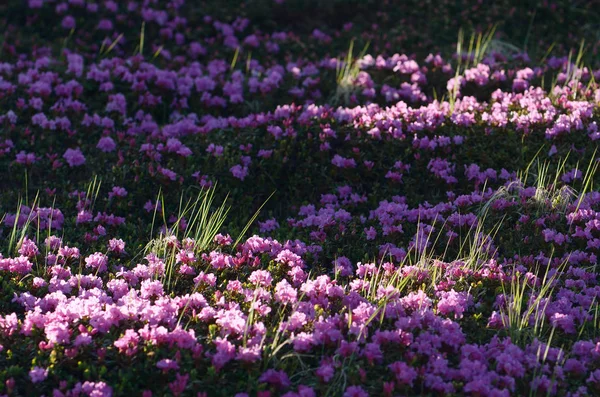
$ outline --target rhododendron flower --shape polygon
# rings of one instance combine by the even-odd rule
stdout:
[[[158,361],[156,365],[158,369],[167,370],[178,370],[179,366],[176,361],[169,359],[163,359]]]
[[[108,260],[107,256],[101,253],[97,252],[85,258],[86,267],[89,267],[95,270],[99,273],[103,273],[107,270],[107,266]]]
[[[20,164],[29,165],[34,164],[37,160],[36,155],[33,153],[27,153],[24,151],[20,151],[16,156],[16,162]]]
[[[349,386],[344,392],[343,397],[368,397],[369,395],[362,387],[358,386]]]
[[[438,310],[441,314],[448,315],[453,312],[455,318],[462,318],[465,311],[471,303],[472,297],[466,292],[457,292],[452,290],[448,292],[444,291],[440,292],[441,299],[438,303]]]
[[[66,160],[70,167],[74,167],[79,166],[85,164],[86,160],[83,154],[79,148],[75,149],[67,149],[63,155],[63,158]]]
[[[122,239],[118,239],[114,238],[110,240],[109,241],[108,248],[109,250],[118,254],[125,252],[125,243]]]
[[[37,366],[30,370],[29,372],[29,376],[33,384],[34,383],[38,383],[43,381],[47,378],[48,374],[48,370]]]
[[[259,379],[260,382],[268,383],[273,386],[279,389],[284,389],[289,387],[291,383],[287,375],[284,371],[277,371],[270,369],[263,373]]]
[[[120,352],[124,353],[128,356],[132,356],[136,353],[138,348],[138,344],[140,340],[139,336],[135,330],[128,329],[123,336],[114,342],[114,346],[118,348]]]
[[[248,174],[248,168],[247,166],[243,166],[238,164],[230,168],[231,173],[234,177],[243,181],[246,177]]]
[[[102,151],[108,153],[114,151],[116,148],[116,144],[112,138],[108,136],[103,136],[105,137],[100,138],[96,147]]]
[[[262,270],[256,270],[249,276],[248,280],[253,283],[266,287],[270,286],[273,279],[271,275],[268,271]]]

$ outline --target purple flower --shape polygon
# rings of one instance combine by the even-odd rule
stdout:
[[[47,378],[48,374],[48,370],[37,366],[36,366],[31,370],[29,372],[29,376],[33,384],[34,383],[38,383],[43,381]]]
[[[279,389],[285,389],[289,387],[291,383],[287,375],[284,371],[277,371],[273,369],[270,369],[263,373],[259,379],[259,382],[267,383]]]
[[[85,164],[86,160],[83,154],[79,148],[75,149],[67,149],[63,155],[63,158],[66,160],[70,167],[74,167],[79,166]]]
[[[65,29],[69,30],[75,28],[76,24],[76,22],[74,18],[70,15],[68,15],[64,17],[61,23],[61,26]]]
[[[358,386],[349,386],[345,391],[343,395],[343,397],[369,397],[369,395],[362,387]]]
[[[157,367],[158,368],[166,371],[167,370],[178,370],[179,366],[176,361],[169,359],[163,359],[158,361],[156,365]]]
[[[247,166],[243,166],[238,164],[230,168],[231,173],[234,177],[243,181],[246,177],[248,174],[248,168]]]
[[[275,230],[279,228],[280,226],[276,219],[272,218],[263,222],[258,222],[261,233],[274,231]]]
[[[453,313],[456,319],[462,318],[464,312],[472,301],[471,295],[467,292],[457,292],[453,290],[448,292],[444,291],[440,292],[441,298],[438,303],[438,310],[440,314],[447,315]]]
[[[30,165],[36,162],[37,160],[35,153],[28,153],[24,151],[20,151],[16,156],[16,162],[20,164],[29,165]]]

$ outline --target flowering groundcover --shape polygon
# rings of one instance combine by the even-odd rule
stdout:
[[[579,39],[594,34],[594,1],[575,9],[562,0],[527,9],[502,0],[487,8],[468,2],[443,2],[429,10],[427,22],[414,15],[417,3],[268,0],[245,2],[30,0],[8,2],[1,10],[4,29],[0,52],[0,396],[338,396],[537,395],[583,396],[600,394],[600,288],[597,268],[600,245],[599,139],[600,70],[595,62],[597,43],[579,45]]]

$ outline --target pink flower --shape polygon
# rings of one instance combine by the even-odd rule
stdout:
[[[275,290],[275,300],[284,304],[291,303],[295,303],[297,300],[297,292],[295,288],[293,288],[285,279],[277,283]]]
[[[125,243],[122,239],[118,239],[114,238],[110,240],[109,241],[109,245],[108,247],[109,251],[114,252],[118,254],[123,253],[125,250]]]
[[[128,329],[123,336],[114,342],[114,346],[118,348],[120,352],[125,354],[128,356],[133,356],[137,351],[140,338],[136,331],[132,329]]]
[[[113,392],[111,387],[104,382],[93,382],[85,381],[81,387],[81,388],[88,396],[92,397],[111,397]]]
[[[39,250],[36,244],[31,240],[27,237],[25,237],[22,242],[20,247],[18,251],[21,255],[31,258],[32,257],[34,257],[39,254]]]
[[[4,260],[0,259],[0,269],[2,269],[2,261],[7,262],[7,266],[9,271],[23,275],[31,272],[33,265],[29,260],[29,258],[25,256],[20,256],[16,258],[11,258]]]
[[[268,271],[264,270],[255,270],[250,276],[248,280],[253,283],[264,287],[269,287],[271,284],[273,279],[271,275]]]
[[[141,290],[141,297],[146,299],[153,297],[159,297],[164,295],[163,286],[161,282],[157,280],[154,281],[150,280],[144,280],[141,285],[140,292]]]
[[[97,252],[85,258],[86,267],[89,267],[96,270],[98,273],[102,273],[107,270],[107,266],[108,260],[107,256],[101,253]]]

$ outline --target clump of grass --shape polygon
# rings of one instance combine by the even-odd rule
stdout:
[[[470,36],[468,47],[466,46],[465,37],[463,29],[459,29],[456,50],[457,64],[454,79],[455,82],[452,88],[448,93],[450,108],[452,111],[459,93],[459,79],[466,70],[480,63],[491,48],[497,25],[495,25],[484,33],[475,33]],[[497,47],[501,46],[499,41],[494,44]],[[466,47],[466,52],[464,51]]]
[[[240,47],[237,47],[233,57],[232,61],[230,65],[230,72],[231,72],[235,69],[235,65],[236,66],[240,51]]]
[[[258,217],[261,211],[268,201],[272,198],[275,193],[275,191],[273,191],[269,197],[265,200],[253,215],[242,229],[242,230],[237,238],[233,244],[234,248],[238,246],[238,245],[244,237],[248,230]]]
[[[213,211],[215,188],[203,190],[193,197],[184,202],[184,193],[180,197],[179,207],[176,221],[169,228],[165,214],[164,195],[160,191],[158,195],[153,220],[152,231],[154,227],[154,219],[158,210],[158,204],[162,202],[161,211],[164,226],[158,237],[151,239],[143,250],[144,256],[153,253],[165,260],[165,273],[163,281],[165,287],[168,291],[173,287],[177,250],[170,242],[173,237],[178,240],[193,239],[194,243],[193,249],[194,253],[200,253],[207,249],[212,242],[226,220],[229,209],[226,205],[226,199]]]
[[[124,33],[122,33],[107,47],[105,46],[105,42],[103,41],[98,55],[102,57],[103,56],[107,56],[116,46],[119,42],[124,37]]]
[[[145,41],[145,22],[146,21],[142,22],[140,33],[140,38],[138,46],[138,50],[140,55],[143,56],[144,45]]]
[[[560,176],[567,171],[567,163],[570,156],[570,152],[563,158],[559,160],[556,168],[552,172],[552,164],[547,160],[541,161],[538,157],[539,151],[529,163],[525,169],[517,173],[517,179],[504,186],[500,187],[482,207],[482,211],[487,211],[494,202],[499,199],[513,200],[518,201],[519,197],[519,192],[530,184],[536,188],[534,196],[529,199],[529,204],[534,205],[536,216],[548,211],[556,211],[562,214],[569,212],[573,204],[576,204],[575,212],[578,210],[586,194],[594,190],[593,182],[600,165],[595,159],[597,148],[593,153],[591,159],[583,173],[581,186],[578,191],[575,187],[560,183]],[[575,166],[575,171],[578,175],[581,171],[579,160]]]
[[[596,148],[593,153],[591,157],[583,177],[582,181],[581,190],[578,197],[575,212],[578,211],[586,194],[590,192],[594,191],[594,181],[597,174],[600,163],[596,157],[598,149]]]
[[[214,208],[216,186],[206,190],[202,190],[194,197],[184,200],[184,193],[180,197],[177,219],[169,226],[166,217],[163,191],[158,192],[151,229],[152,236],[157,214],[161,216],[163,223],[163,227],[158,236],[150,240],[143,249],[141,254],[145,256],[152,253],[165,261],[165,273],[162,281],[166,291],[170,291],[176,286],[175,270],[177,262],[178,247],[173,244],[173,239],[180,241],[190,239],[194,241],[192,250],[196,256],[206,251],[214,241],[216,235],[221,229],[227,218],[230,208],[227,204],[228,194],[221,204]],[[274,191],[254,214],[246,224],[235,241],[233,247],[238,245],[259,215],[266,202],[276,193]],[[187,306],[182,310],[182,317],[186,310]]]
[[[573,61],[573,57],[574,53],[572,49],[569,52],[567,65],[566,76],[567,76],[563,87],[568,85],[573,82],[577,83],[580,80],[582,71],[584,67],[583,58],[585,51],[585,40],[582,40],[574,62]]]
[[[510,58],[515,55],[521,53],[525,52],[525,49],[520,48],[517,46],[507,41],[498,39],[493,37],[490,41],[486,51],[486,53],[497,53],[502,55],[507,58]]]
[[[361,59],[365,55],[369,45],[369,43],[367,43],[357,58],[354,58],[353,54],[354,46],[354,39],[350,43],[346,58],[343,60],[338,59],[336,66],[336,90],[331,100],[333,104],[343,103],[348,104],[352,95],[356,93],[357,89],[354,84],[360,72],[360,65],[357,59]]]
[[[18,203],[14,221],[11,231],[8,237],[7,253],[9,254],[16,255],[19,247],[23,241],[26,236],[33,219],[31,215],[28,215],[26,220],[22,227],[18,226],[21,215],[22,206],[24,205],[21,198]],[[31,208],[35,208],[38,204],[39,196],[36,194]]]
[[[533,380],[544,373],[548,369],[548,365],[546,363],[555,333],[555,328],[553,326],[545,343],[539,343],[536,353],[536,361],[532,374],[530,375],[528,384],[531,385]],[[558,359],[555,365],[562,367],[566,360],[566,354],[564,354],[564,344],[559,348]],[[532,387],[529,387],[529,396],[532,397],[539,395],[539,392]],[[557,375],[556,371],[553,371],[550,377],[551,384],[555,384]],[[552,388],[549,388],[547,395],[551,395]]]
[[[99,195],[100,190],[102,183],[101,179],[96,176],[95,175],[89,183],[86,190],[86,194],[84,199],[86,204],[89,204],[89,211],[93,211],[96,202]]]
[[[567,60],[566,69],[564,72],[564,80],[560,86],[558,83],[558,73],[553,76],[551,82],[549,96],[554,100],[558,98],[553,88],[560,88],[559,92],[563,92],[566,87],[570,87],[573,100],[577,99],[578,94],[582,92],[590,92],[593,88],[597,86],[593,73],[589,73],[589,80],[584,90],[580,84],[583,74],[586,69],[586,61],[585,63],[586,49],[585,40],[581,40],[579,48],[576,53],[572,48],[569,52]],[[550,53],[554,46],[554,43],[548,50],[542,59],[543,63],[545,60]],[[543,77],[541,84],[542,88],[546,89],[545,80]]]
[[[591,302],[587,311],[591,318],[585,317],[579,328],[577,339],[581,340],[585,331],[588,331],[588,337],[591,337],[591,339],[595,339],[598,337],[600,329],[600,305],[595,296]],[[592,271],[595,269],[595,265],[594,268]]]
[[[536,204],[539,212],[546,210],[549,207],[564,213],[576,194],[573,188],[567,185],[559,186],[559,176],[566,170],[565,166],[569,156],[568,154],[559,164],[553,176],[550,172],[550,163],[547,161],[541,162],[536,158],[537,169],[537,173],[534,174],[536,191],[534,195],[531,200]],[[527,174],[524,177],[524,183],[527,183]]]
[[[501,316],[503,325],[508,331],[512,341],[516,343],[526,344],[534,338],[542,338],[545,327],[545,313],[554,291],[559,274],[568,265],[568,260],[563,261],[550,276],[551,264],[551,258],[545,269],[544,275],[539,286],[526,275],[514,270],[508,285],[502,281],[501,287],[507,303],[501,309]]]

